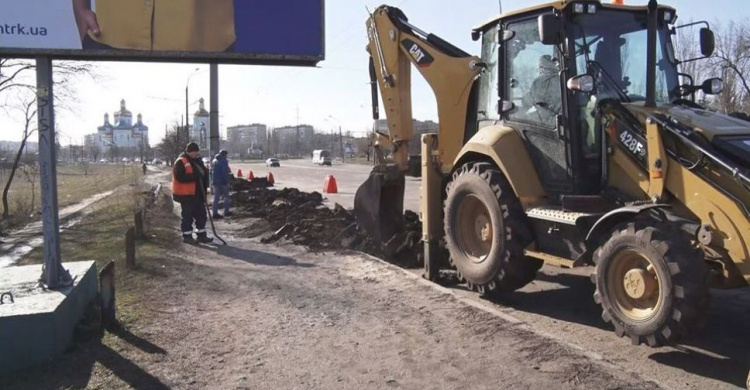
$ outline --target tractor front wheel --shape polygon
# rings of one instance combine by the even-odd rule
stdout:
[[[607,241],[595,252],[596,273],[593,278],[596,285],[595,300],[603,308],[602,319],[614,325],[616,333],[621,337],[627,336],[636,345],[643,343],[656,347],[672,343],[698,326],[703,320],[708,303],[708,293],[706,281],[706,269],[702,252],[692,246],[680,231],[665,225],[649,225],[647,221],[635,221],[618,226]]]
[[[522,287],[532,281],[542,264],[540,260],[524,257],[524,249],[532,239],[525,214],[512,189],[500,171],[489,163],[473,163],[464,165],[456,171],[447,187],[447,197],[445,203],[445,235],[451,263],[457,270],[460,278],[472,289],[482,293],[504,292],[513,291]]]

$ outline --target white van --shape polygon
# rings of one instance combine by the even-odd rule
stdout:
[[[331,153],[326,150],[315,150],[313,153],[312,163],[320,165],[326,165],[331,166],[332,164],[330,154]]]

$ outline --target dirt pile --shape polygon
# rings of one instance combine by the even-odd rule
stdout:
[[[265,188],[273,186],[266,178],[261,177],[259,178],[255,178],[251,180],[239,179],[235,179],[231,181],[230,186],[232,191],[245,191],[256,188]]]
[[[232,203],[236,208],[245,212],[251,217],[259,218],[267,222],[266,233],[261,242],[268,243],[286,239],[295,244],[305,246],[313,250],[325,250],[348,249],[361,251],[407,267],[416,267],[422,265],[423,248],[421,240],[421,223],[415,213],[408,211],[404,214],[406,232],[393,237],[386,246],[374,241],[364,230],[360,229],[352,212],[337,204],[331,209],[323,204],[323,196],[316,192],[309,193],[290,188],[278,190],[270,189],[263,185],[248,182],[233,186]],[[257,237],[259,231],[256,226],[248,229]]]

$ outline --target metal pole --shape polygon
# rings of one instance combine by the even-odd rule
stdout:
[[[345,160],[345,153],[343,145],[343,137],[341,127],[339,124],[339,133],[340,147],[342,159],[342,164]]]
[[[57,193],[56,167],[57,159],[56,153],[53,84],[53,74],[52,61],[50,57],[36,57],[37,75],[37,93],[40,177],[41,183],[42,217],[44,241],[43,251],[44,261],[41,279],[45,286],[50,289],[55,289],[72,285],[72,279],[68,271],[62,267],[60,255],[58,202]]]
[[[190,133],[189,128],[189,114],[188,109],[189,87],[189,80],[188,78],[188,83],[186,84],[185,95],[185,125],[186,139],[186,143],[191,141]]]
[[[210,140],[209,144],[210,156],[215,156],[219,152],[221,145],[220,145],[219,122],[218,118],[219,106],[219,100],[218,91],[219,87],[218,82],[218,63],[210,63],[210,130],[209,128],[210,135]]]
[[[648,4],[647,28],[647,55],[646,92],[646,99],[645,106],[653,108],[656,107],[655,99],[656,71],[657,31],[658,17],[657,13],[658,7],[656,0],[650,0]]]

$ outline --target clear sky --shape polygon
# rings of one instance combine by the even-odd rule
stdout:
[[[226,127],[241,124],[264,123],[272,127],[296,124],[299,116],[299,123],[311,124],[324,132],[340,125],[344,131],[363,132],[371,128],[369,80],[365,48],[367,41],[364,24],[367,17],[365,6],[372,10],[384,0],[326,0],[326,59],[315,68],[220,65],[220,128],[224,136]],[[209,65],[102,62],[98,64],[99,80],[83,80],[77,83],[78,100],[69,104],[72,110],[58,113],[59,139],[62,144],[81,143],[84,135],[94,133],[103,122],[103,115],[118,110],[120,99],[126,99],[128,108],[134,115],[143,114],[144,122],[150,127],[152,146],[162,137],[166,125],[179,121],[184,112],[185,84],[195,69],[200,69],[190,79],[190,116],[197,108],[197,99],[204,96],[208,109]],[[470,40],[471,28],[495,16],[499,9],[498,0],[393,0],[390,4],[402,9],[412,24],[441,37],[472,54],[479,54],[479,43]],[[665,3],[677,7],[680,20],[737,21],[750,19],[750,8],[747,0],[673,0]],[[435,100],[429,87],[415,70],[413,74],[413,113],[415,118],[437,120]],[[0,111],[0,140],[16,140],[20,138],[20,120]],[[502,0],[504,12],[536,4],[529,0]],[[648,0],[625,0],[626,4],[645,4]]]

